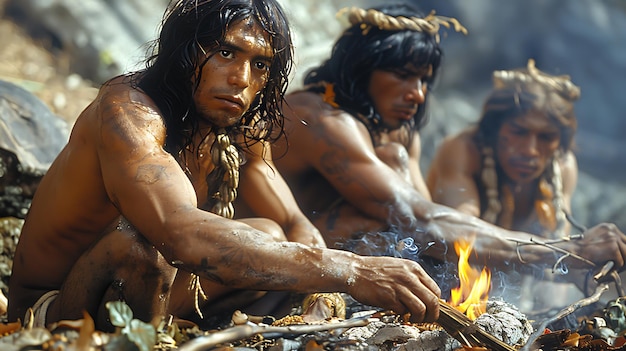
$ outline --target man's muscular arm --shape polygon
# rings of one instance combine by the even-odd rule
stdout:
[[[275,242],[268,235],[240,222],[224,218],[198,208],[194,188],[174,158],[162,148],[165,136],[165,126],[150,101],[135,102],[112,104],[100,112],[100,126],[94,136],[104,184],[110,199],[131,224],[155,246],[172,265],[234,288],[266,290],[289,290],[298,292],[339,291],[351,294],[361,302],[412,314],[415,320],[436,320],[438,313],[439,288],[416,262],[388,257],[361,257],[345,251],[318,248],[291,242]]]
[[[402,223],[415,230],[415,238],[423,243],[433,242],[437,244],[425,253],[441,259],[456,261],[456,254],[448,245],[461,239],[474,241],[475,263],[503,269],[508,269],[510,263],[518,260],[515,240],[527,241],[534,237],[529,234],[504,230],[465,213],[429,201],[376,156],[369,134],[363,125],[346,113],[331,109],[314,101],[308,104],[298,100],[285,110],[289,118],[299,118],[304,121],[295,127],[290,137],[293,144],[289,146],[326,178],[347,201],[366,215],[384,222]],[[558,244],[563,248],[600,264],[608,260],[614,260],[619,266],[623,265],[626,252],[626,237],[614,226],[606,226],[580,241]],[[521,251],[525,262],[554,264],[554,252],[542,245],[525,246]],[[568,258],[575,268],[590,268],[585,264]],[[592,248],[587,247],[592,241],[596,246]]]

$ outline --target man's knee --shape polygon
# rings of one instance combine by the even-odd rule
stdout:
[[[126,266],[132,271],[154,272],[165,275],[166,279],[173,279],[176,271],[176,269],[169,264],[155,246],[126,221],[122,220],[115,229],[105,235],[99,244],[101,250],[106,256],[107,261],[111,266],[120,268],[121,272]]]
[[[283,228],[279,224],[274,221],[270,219],[264,218],[246,218],[244,219],[240,219],[240,221],[245,223],[256,229],[269,234],[276,241],[287,241]]]

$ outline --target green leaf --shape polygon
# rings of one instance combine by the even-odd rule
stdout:
[[[141,321],[137,319],[133,319],[127,327],[122,331],[132,342],[136,344],[141,351],[149,351],[153,350],[157,340],[157,334],[155,328],[151,324]]]
[[[123,327],[127,326],[133,317],[133,313],[129,306],[125,302],[121,301],[109,301],[105,305],[109,311],[110,319],[112,324],[117,327]]]

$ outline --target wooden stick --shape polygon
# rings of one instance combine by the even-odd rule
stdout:
[[[494,351],[516,351],[516,349],[502,341],[485,331],[481,329],[475,324],[464,314],[442,300],[440,302],[440,316],[437,322],[446,330],[446,332],[456,339],[465,346],[472,347],[478,346],[487,348]]]
[[[545,328],[551,323],[555,322],[561,319],[574,312],[582,307],[587,306],[599,301],[601,294],[609,289],[608,284],[602,284],[597,287],[594,294],[586,298],[584,298],[568,306],[560,311],[557,315],[542,322],[537,329],[529,338],[526,344],[522,349],[522,351],[531,351],[539,347],[535,344],[540,335],[544,332]]]
[[[181,345],[178,349],[180,351],[202,351],[207,350],[217,345],[231,342],[248,338],[258,334],[262,335],[275,337],[281,335],[305,334],[335,329],[344,328],[360,327],[369,324],[370,320],[366,318],[354,318],[348,320],[332,323],[305,325],[294,325],[282,327],[259,325],[251,323],[231,327],[221,331],[214,332],[208,335],[200,336]]]

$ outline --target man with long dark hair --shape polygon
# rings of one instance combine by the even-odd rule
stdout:
[[[280,109],[292,60],[292,44],[287,19],[276,0],[177,0],[168,8],[154,52],[144,70],[111,79],[102,86],[98,96],[78,117],[69,141],[42,180],[34,199],[17,248],[10,285],[9,320],[26,318],[40,326],[66,319],[82,319],[84,310],[95,319],[97,329],[112,330],[105,306],[108,301],[125,300],[137,318],[149,322],[168,313],[184,318],[195,312],[207,312],[203,295],[212,303],[235,289],[258,291],[278,290],[300,292],[347,292],[361,302],[412,314],[414,320],[435,320],[438,315],[439,288],[416,262],[394,258],[362,257],[343,251],[326,249],[320,234],[298,208],[282,177],[273,169],[269,143],[282,132],[283,117]],[[250,214],[263,218],[240,219]]]
[[[540,71],[531,58],[526,67],[509,70],[497,70],[493,72],[493,89],[485,100],[481,117],[477,123],[443,140],[430,166],[427,178],[427,184],[435,202],[448,206],[506,229],[528,232],[552,240],[558,240],[571,234],[571,225],[568,220],[571,208],[571,200],[576,187],[578,168],[573,148],[577,124],[574,103],[580,96],[580,88],[573,83],[567,75],[553,75]],[[523,284],[525,291],[517,305],[524,310],[538,310],[570,303],[581,294],[568,284],[557,284],[524,277]],[[536,274],[544,280],[559,280],[559,273],[555,274],[552,268]],[[552,294],[544,294],[548,290],[563,297],[555,301]]]
[[[428,173],[427,182],[435,202],[449,206],[507,229],[518,230],[554,239],[570,234],[571,226],[566,217],[571,208],[571,199],[576,186],[578,167],[573,150],[577,121],[573,104],[580,96],[580,88],[572,83],[569,76],[556,76],[545,73],[536,68],[534,60],[529,60],[527,67],[510,70],[498,70],[493,73],[494,88],[484,102],[482,116],[477,123],[445,139],[436,153]]]
[[[433,261],[433,274],[441,273],[440,263],[456,264],[458,257],[452,244],[460,241],[473,242],[472,264],[511,270],[530,263],[552,265],[557,259],[573,268],[591,268],[612,259],[621,268],[626,252],[626,237],[612,224],[601,224],[587,231],[581,240],[562,239],[556,246],[575,255],[559,260],[560,253],[541,245],[533,245],[533,240],[538,238],[524,232],[506,230],[454,209],[433,203],[418,164],[421,152],[419,128],[423,123],[430,89],[440,70],[443,53],[439,43],[439,30],[443,26],[460,31],[465,30],[455,19],[436,16],[433,12],[425,16],[409,5],[389,4],[371,9],[349,8],[341,11],[351,24],[337,40],[328,59],[305,75],[303,88],[286,96],[284,138],[274,145],[275,163],[289,185],[300,207],[322,233],[328,246],[369,254],[411,255],[415,258]],[[403,252],[407,242],[413,246],[410,251]],[[576,261],[572,256],[585,258]],[[442,276],[440,283],[450,276]],[[518,243],[529,244],[518,247]]]

